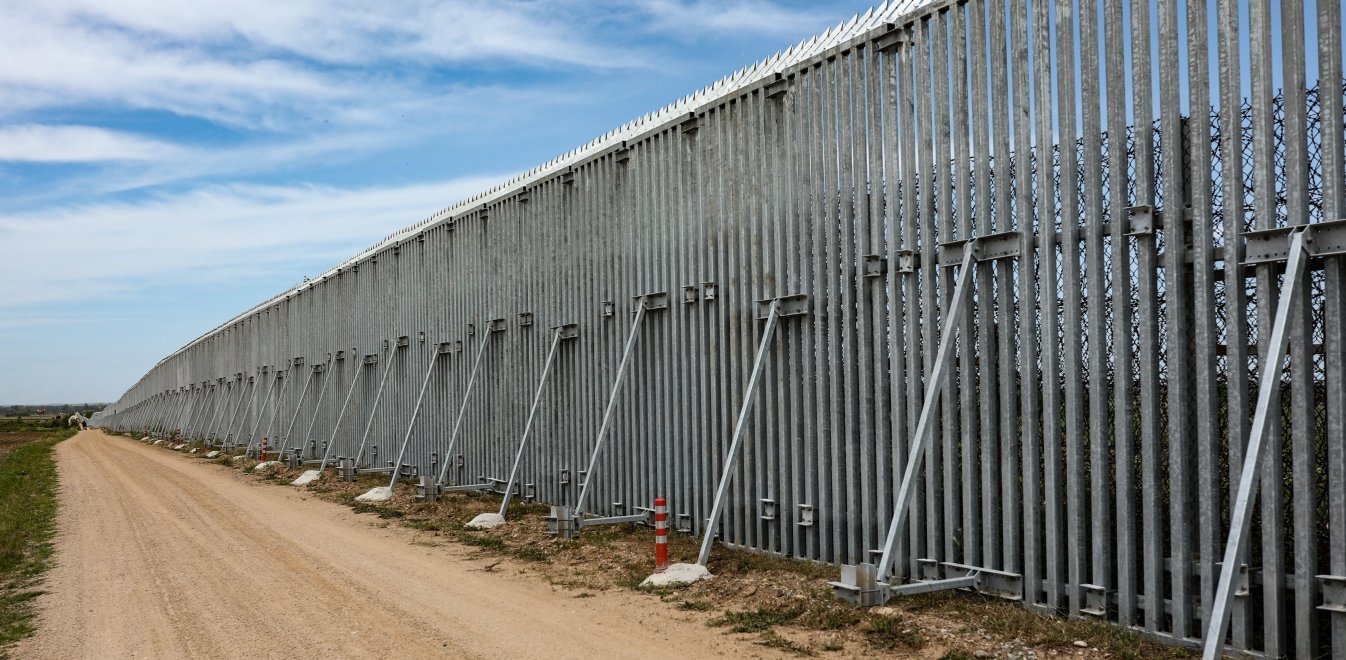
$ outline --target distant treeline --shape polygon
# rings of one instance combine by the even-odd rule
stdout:
[[[26,404],[0,405],[0,416],[24,416],[44,414],[69,413],[80,412],[86,416],[107,406],[107,403],[67,403],[65,404]],[[39,409],[45,412],[38,413]]]

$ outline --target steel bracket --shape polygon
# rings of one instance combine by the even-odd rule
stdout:
[[[335,353],[334,359],[338,361],[344,361],[346,355],[346,351],[340,350]]]
[[[424,331],[417,331],[417,339],[418,343],[424,343],[427,339]],[[340,357],[340,352],[338,352],[338,359],[342,359]]]
[[[496,319],[492,319],[487,322],[487,328],[489,332],[500,332],[506,330],[507,326],[505,318],[498,318]]]
[[[776,501],[773,499],[764,498],[760,500],[761,506],[760,518],[763,520],[772,521],[777,520],[777,508]]]
[[[462,348],[462,344],[461,340],[454,340],[440,343],[439,342],[437,351],[441,354],[454,353],[461,352]]]
[[[570,507],[562,506],[551,506],[551,515],[544,517],[548,533],[564,539],[570,539],[574,537],[578,530],[577,522]]]
[[[1253,572],[1247,563],[1240,563],[1237,567],[1234,574],[1233,593],[1234,597],[1247,597],[1250,593],[1250,587],[1253,581]],[[1222,567],[1223,562],[1215,562],[1215,566],[1218,568]]]
[[[600,316],[606,318],[615,316],[615,302],[606,300],[601,302],[601,307]]]
[[[782,317],[791,316],[806,315],[809,311],[807,294],[796,294],[777,298],[757,300],[757,320],[763,320],[769,317],[773,303],[779,300],[778,316]]]
[[[695,285],[686,285],[682,287],[682,304],[693,304],[699,301],[699,288]]]
[[[694,113],[689,113],[680,125],[680,129],[683,134],[695,134],[700,128],[699,117]]]
[[[953,577],[975,577],[973,588],[980,593],[996,596],[1004,599],[1017,601],[1022,600],[1023,592],[1023,578],[1021,574],[949,562],[943,562],[943,566],[946,576],[952,574]]]
[[[304,357],[296,357],[291,360],[292,366],[298,367],[304,364]]]
[[[885,26],[889,31],[879,36],[874,40],[873,46],[877,52],[885,53],[894,50],[905,42],[903,29],[891,23]]]
[[[702,282],[702,299],[708,301],[717,299],[717,285],[713,282]]]
[[[675,516],[674,530],[682,533],[686,533],[690,534],[693,530],[692,525],[691,513],[676,513]]]
[[[565,340],[576,339],[579,335],[578,324],[574,323],[569,323],[556,326],[552,326],[551,330],[557,330],[559,339]]]
[[[1330,575],[1317,575],[1324,602],[1316,609],[1338,613],[1346,613],[1346,577]]]
[[[404,347],[408,346],[410,342],[408,336],[403,335],[398,337],[396,343],[397,347]]]
[[[326,364],[319,363],[312,365],[312,369],[314,373],[318,373],[322,372],[326,370]]]
[[[915,273],[919,267],[920,263],[919,253],[913,250],[907,249],[902,249],[894,252],[896,259],[896,272],[907,274]]]
[[[1124,208],[1129,216],[1129,221],[1126,236],[1138,237],[1154,235],[1157,229],[1162,226],[1163,212],[1157,210],[1151,205],[1138,205]]]
[[[1081,614],[1098,617],[1103,617],[1107,614],[1109,595],[1107,589],[1102,586],[1090,584],[1081,584],[1080,586],[1084,593],[1085,606],[1080,609]]]
[[[533,314],[529,312],[518,313],[517,322],[518,326],[524,327],[533,325]]]
[[[836,597],[857,607],[870,607],[882,605],[890,599],[891,595],[889,586],[877,580],[877,565],[870,563],[862,563],[855,565],[842,565],[840,580],[827,583],[832,587]]]
[[[1248,232],[1242,234],[1245,241],[1245,257],[1242,265],[1283,262],[1289,259],[1291,238],[1293,233],[1304,232],[1303,246],[1308,256],[1315,258],[1346,255],[1346,219],[1312,224]]]
[[[966,253],[970,252],[974,261],[979,262],[1019,256],[1022,233],[1017,231],[1010,231],[986,235],[964,240],[946,242],[939,245],[937,264],[942,267],[956,266],[961,264]]]
[[[815,511],[813,505],[809,504],[798,504],[797,509],[798,515],[796,525],[802,527],[810,527],[814,526],[815,518]]]
[[[888,260],[886,256],[877,254],[872,254],[863,256],[862,272],[862,276],[868,278],[880,277],[886,274],[888,269]]]
[[[363,361],[364,364],[374,364],[378,362],[378,354],[369,354],[364,356]]]
[[[766,98],[776,98],[785,94],[791,86],[792,80],[783,76],[781,73],[776,73],[774,80],[765,86],[765,94]]]

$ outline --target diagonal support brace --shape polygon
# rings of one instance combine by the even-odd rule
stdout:
[[[960,244],[961,263],[949,314],[945,320],[932,371],[928,376],[924,398],[913,441],[898,492],[897,501],[884,543],[882,556],[877,566],[868,565],[868,571],[861,567],[843,567],[841,581],[831,583],[838,598],[854,601],[857,593],[878,603],[886,602],[893,594],[892,587],[883,581],[890,575],[895,558],[897,541],[905,522],[917,478],[916,474],[933,437],[935,413],[939,403],[951,361],[956,329],[969,305],[973,267],[979,253],[977,238],[967,244]],[[857,578],[857,571],[864,574],[858,576],[875,582],[873,589],[865,589],[865,585],[848,582],[847,578]]]
[[[807,296],[800,294],[767,300],[758,301],[759,318],[765,318],[766,323],[737,420],[715,496],[700,547],[697,563],[703,566],[707,563],[718,528],[736,463],[755,401],[755,395],[760,383],[767,355],[773,339],[780,317],[808,314]]]
[[[445,450],[443,464],[436,480],[436,484],[444,484],[451,461],[449,459],[455,446],[475,384],[480,365],[492,335],[496,332],[505,330],[504,318],[491,320],[487,324],[488,331],[484,333],[476,355],[470,375],[461,400],[457,417],[449,438],[447,449]]]
[[[546,384],[548,380],[558,347],[562,341],[578,338],[578,324],[564,324],[553,328],[553,339],[550,346],[544,367],[522,434],[514,462],[506,485],[501,507],[498,513],[501,518],[506,515],[512,496],[521,463]]]
[[[595,444],[573,514],[574,518],[583,520],[584,505],[594,479],[597,462],[602,451],[626,374],[640,336],[640,330],[647,310],[662,310],[668,307],[668,292],[659,292],[636,297],[634,317],[620,363],[611,390],[597,436]]]
[[[1247,549],[1245,539],[1252,518],[1254,493],[1259,485],[1262,447],[1271,419],[1280,414],[1278,410],[1272,410],[1280,391],[1279,383],[1288,347],[1290,323],[1300,303],[1300,294],[1307,258],[1311,256],[1306,248],[1308,225],[1296,227],[1291,233],[1284,279],[1265,356],[1261,356],[1262,372],[1259,385],[1259,394],[1244,456],[1244,461],[1233,506],[1230,525],[1210,620],[1204,641],[1203,659],[1218,660],[1223,652],[1225,634],[1230,616],[1236,570],[1242,563]]]

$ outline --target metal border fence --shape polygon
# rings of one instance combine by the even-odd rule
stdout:
[[[343,457],[361,466],[432,474],[440,486],[491,489],[609,517],[628,516],[663,495],[677,529],[760,551],[845,565],[838,595],[873,603],[913,589],[976,588],[1045,612],[1102,618],[1164,641],[1247,655],[1308,657],[1346,654],[1346,299],[1342,19],[1339,0],[1301,0],[947,1],[887,4],[400,232],[310,282],[258,305],[167,357],[92,423],[253,448],[264,438],[297,459]]]

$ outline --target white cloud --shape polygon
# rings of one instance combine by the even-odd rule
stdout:
[[[342,124],[359,124],[385,117],[384,105],[414,102],[444,93],[440,85],[430,82],[440,67],[465,63],[531,67],[565,65],[606,68],[638,66],[642,58],[567,26],[566,21],[548,19],[561,10],[555,3],[492,2],[426,3],[411,0],[326,2],[317,0],[239,0],[231,3],[193,2],[58,0],[22,4],[0,1],[0,43],[5,44],[5,57],[0,60],[0,118],[50,108],[75,108],[93,105],[164,111],[246,129],[285,130],[317,119]]]
[[[454,201],[469,196],[507,177],[462,178],[438,183],[366,189],[342,189],[327,187],[208,186],[183,194],[136,203],[105,203],[18,214],[0,214],[0,244],[19,247],[0,261],[0,308],[113,295],[140,288],[157,281],[218,282],[220,275],[318,261],[336,263],[399,228],[419,220]]]
[[[20,124],[0,127],[0,161],[64,163],[84,162],[160,160],[182,156],[184,150],[168,143],[136,135],[87,126]]]
[[[664,32],[678,32],[688,35],[701,35],[705,32],[799,36],[829,27],[840,19],[832,13],[825,11],[788,9],[764,0],[694,0],[690,2],[679,0],[637,0],[638,6],[652,18],[652,26]]]

